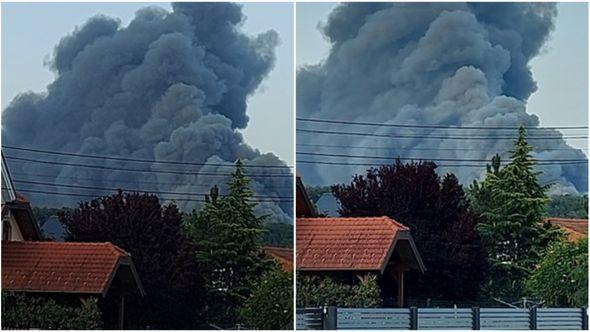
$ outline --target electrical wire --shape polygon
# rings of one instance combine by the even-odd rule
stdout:
[[[29,181],[25,180],[16,179],[12,182],[18,183],[38,185],[45,186],[51,186],[67,188],[82,189],[98,190],[107,191],[111,191],[122,190],[128,192],[147,192],[155,194],[169,194],[176,195],[205,196],[209,194],[207,193],[176,192],[174,191],[159,191],[147,190],[139,188],[133,188],[135,189],[127,188],[103,187],[89,186],[77,185],[54,183],[33,181]],[[292,197],[280,196],[275,197],[263,195],[253,195],[250,197],[257,198],[268,199],[268,201],[275,202],[281,200],[286,200],[291,201],[294,199]]]
[[[472,130],[483,130],[487,129],[496,130],[518,130],[520,127],[496,126],[471,126],[441,125],[425,125],[403,124],[378,123],[372,122],[349,121],[339,120],[333,120],[313,118],[307,118],[297,117],[297,121],[317,123],[343,124],[350,125],[385,127],[406,128],[440,129],[449,129]],[[551,129],[558,130],[562,129],[566,130],[571,129],[588,129],[588,126],[550,126],[546,127],[538,127],[524,128],[528,130],[540,130],[544,129],[547,130]]]
[[[166,164],[177,165],[200,166],[236,167],[234,164],[231,165],[215,163],[208,163],[186,162],[174,161],[154,160],[131,158],[109,156],[99,155],[95,155],[76,153],[58,151],[54,151],[19,147],[9,146],[5,145],[1,147],[4,149],[39,153],[55,155],[71,156],[85,158],[90,158],[106,160],[125,161],[134,162],[151,163]],[[243,167],[248,168],[277,168],[282,169],[287,168],[291,168],[294,166],[256,165],[252,165],[244,164]]]
[[[6,159],[53,165],[69,166],[91,168],[96,169],[109,170],[133,172],[152,173],[187,175],[214,176],[229,176],[233,173],[221,173],[199,172],[195,172],[175,170],[165,170],[143,169],[138,169],[118,167],[110,167],[97,165],[93,165],[73,163],[53,161],[41,160],[4,155]],[[293,174],[265,174],[261,173],[255,174],[251,174],[245,173],[249,176],[254,177],[259,176],[263,177],[292,178]]]

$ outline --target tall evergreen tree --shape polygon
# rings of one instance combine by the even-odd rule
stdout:
[[[538,178],[539,173],[534,170],[535,161],[530,154],[532,148],[527,144],[525,128],[521,126],[513,149],[510,153],[510,161],[504,168],[500,167],[500,161],[497,155],[492,159],[493,166],[489,167],[484,181],[479,183],[475,181],[471,187],[469,195],[472,209],[481,216],[481,221],[477,227],[486,247],[488,258],[491,264],[491,272],[487,285],[487,289],[493,296],[516,297],[522,295],[522,283],[531,271],[539,255],[550,241],[559,235],[553,230],[540,225],[545,211],[545,205],[548,200],[546,195],[549,185],[540,185]]]
[[[205,270],[206,296],[207,307],[204,313],[204,319],[207,323],[226,328],[233,327],[239,320],[239,309],[248,297],[258,279],[270,265],[270,261],[263,256],[260,250],[260,246],[264,217],[257,217],[254,213],[255,203],[251,202],[252,192],[249,188],[249,179],[245,176],[242,163],[238,160],[231,180],[228,184],[229,190],[226,196],[221,196],[216,186],[212,188],[201,211],[194,212],[185,219],[184,226],[184,233],[198,243],[201,249],[196,254],[196,260],[198,265]]]

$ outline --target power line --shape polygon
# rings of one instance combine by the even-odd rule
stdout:
[[[308,164],[315,164],[341,166],[359,166],[378,167],[386,164],[366,163],[357,163],[335,162],[316,161],[310,160],[297,160],[297,163]],[[442,167],[486,167],[487,164],[440,164],[436,163],[437,166]],[[579,162],[565,162],[561,163],[536,163],[535,166],[554,166],[561,165],[580,164],[584,164]],[[420,160],[426,162],[429,160]]]
[[[31,177],[46,178],[55,179],[59,176],[54,175],[46,174],[31,174],[15,172],[16,173],[10,173],[13,175],[27,177]],[[176,186],[183,185],[182,183],[162,182],[158,182],[140,181],[145,184],[162,185],[167,185]],[[60,175],[59,178],[64,178],[74,180],[82,180],[96,182],[97,180],[96,178],[76,177],[68,177]],[[117,183],[123,183],[136,184],[138,181],[133,181],[117,180]],[[190,184],[193,186],[210,188],[212,185],[200,184]],[[104,181],[104,177],[100,181]]]
[[[140,189],[120,188],[113,188],[90,186],[64,184],[43,182],[33,181],[29,181],[16,179],[12,182],[20,183],[37,185],[79,189],[99,190],[104,191],[113,191],[120,190],[128,192],[146,192],[156,194],[188,195],[193,196],[199,196],[203,197],[209,194],[205,193],[176,192],[172,191],[156,191]],[[275,202],[279,200],[285,200],[292,201],[293,197],[279,196],[274,200],[272,196],[258,195],[253,195],[250,197],[257,198],[266,198],[270,202]]]
[[[424,125],[402,124],[394,124],[382,123],[368,122],[352,121],[334,120],[311,118],[303,118],[299,117],[295,119],[299,121],[317,123],[345,124],[352,125],[369,126],[384,127],[407,128],[439,129],[443,129],[480,130],[484,129],[503,130],[518,130],[520,127],[494,126],[476,126],[436,125]],[[553,129],[557,130],[560,129],[588,129],[588,126],[552,126],[550,127],[537,127],[525,128],[528,130]]]
[[[96,165],[92,165],[72,163],[53,161],[41,160],[9,156],[5,156],[6,159],[23,161],[53,165],[81,167],[106,170],[111,170],[133,172],[170,174],[185,175],[195,175],[218,176],[231,176],[233,173],[222,173],[196,172],[172,170],[161,170],[139,169],[116,167],[111,167]],[[264,177],[291,178],[294,176],[290,174],[250,174],[246,173],[246,175],[253,177],[259,176]]]
[[[429,151],[477,151],[486,152],[485,150],[469,148],[422,148],[418,147],[414,148],[410,147],[385,147],[363,146],[338,145],[324,144],[318,144],[296,143],[297,146],[311,147],[330,148],[357,149],[362,149],[385,150],[389,151],[396,150],[406,150]],[[577,148],[572,147],[568,148],[554,148],[544,149],[541,151],[569,151],[577,149],[583,150],[587,150],[589,148]]]
[[[57,195],[75,197],[98,198],[97,195],[72,193],[52,192],[39,190],[27,189],[19,189],[18,192],[33,193],[40,194]],[[205,200],[203,199],[177,199],[171,198],[157,197],[162,200],[182,201],[201,202],[205,202]],[[8,188],[2,188],[2,190],[6,190]]]
[[[116,183],[136,184],[140,182],[143,184],[148,184],[160,186],[161,185],[179,186],[186,185],[186,182],[181,183],[175,182],[163,182],[141,181],[128,181],[116,179]],[[48,174],[32,174],[17,172],[11,172],[11,175],[26,177],[31,177],[44,178],[55,179],[59,176]],[[65,176],[60,175],[59,178],[62,179],[62,178],[79,181],[80,180],[86,181],[97,182],[96,178]],[[192,186],[210,188],[215,184],[193,184],[189,184]],[[275,187],[273,188],[280,189],[292,189],[292,186],[284,187],[282,186]],[[105,182],[105,178],[101,178],[99,182]],[[225,185],[227,184],[219,183],[216,185]]]
[[[298,155],[317,156],[337,157],[344,158],[360,158],[369,159],[404,160],[421,160],[436,161],[467,162],[489,162],[489,159],[468,159],[446,158],[415,157],[401,157],[379,156],[365,156],[361,155],[339,154],[320,153],[306,152],[297,152]],[[585,159],[539,159],[538,162],[586,162],[589,160]]]
[[[465,140],[489,140],[498,139],[496,140],[504,139],[515,140],[515,137],[505,136],[506,137],[498,136],[436,136],[414,135],[388,134],[365,133],[353,132],[343,132],[322,130],[304,129],[297,128],[296,131],[298,132],[333,135],[367,136],[387,138],[409,138],[432,139],[442,139]],[[527,140],[539,140],[562,139],[587,139],[589,136],[555,136],[551,137],[547,136],[546,137],[540,136],[527,136]]]
[[[1,146],[5,149],[23,151],[47,154],[79,157],[86,158],[102,159],[109,160],[124,161],[148,163],[168,164],[177,165],[202,166],[236,167],[233,165],[214,163],[204,163],[190,162],[172,161],[154,160],[131,158],[109,156],[99,155],[95,155],[76,153],[58,151],[54,151],[19,147],[9,146]],[[284,165],[285,166],[263,165],[250,165],[244,164],[243,167],[258,168],[277,168],[281,169],[286,168],[292,168],[292,166]]]

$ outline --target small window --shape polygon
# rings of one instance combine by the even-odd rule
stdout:
[[[9,221],[8,220],[4,220],[3,222],[2,233],[2,240],[6,241],[10,241],[11,239],[12,228]]]

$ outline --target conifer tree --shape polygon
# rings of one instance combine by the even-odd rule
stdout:
[[[205,270],[205,275],[207,291],[206,300],[207,306],[204,319],[207,323],[226,328],[233,327],[237,322],[239,315],[239,309],[248,297],[258,279],[269,266],[270,262],[261,255],[260,246],[264,217],[257,217],[254,213],[255,203],[251,202],[252,192],[249,188],[249,179],[245,176],[242,163],[238,160],[230,181],[227,185],[229,189],[227,195],[221,196],[216,186],[212,188],[201,211],[194,212],[185,219],[184,232],[198,244],[201,249],[196,254],[197,264]]]
[[[482,217],[477,227],[485,246],[491,266],[490,276],[486,289],[494,296],[515,297],[522,295],[522,283],[532,270],[540,253],[544,249],[548,242],[559,235],[554,230],[541,226],[547,200],[546,194],[549,186],[540,185],[538,178],[539,173],[533,169],[536,162],[529,153],[533,150],[526,141],[526,130],[521,126],[513,149],[510,153],[510,162],[502,169],[497,154],[492,160],[493,166],[489,167],[484,181],[480,183],[476,182],[471,186],[470,195],[471,208]]]

